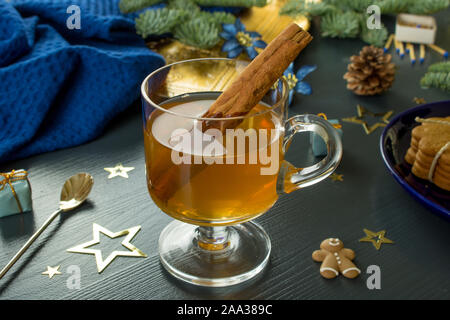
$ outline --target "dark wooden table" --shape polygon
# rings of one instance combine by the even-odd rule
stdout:
[[[263,275],[248,284],[213,290],[186,285],[174,279],[164,270],[159,261],[157,245],[159,233],[172,220],[158,209],[148,195],[144,173],[144,156],[140,108],[138,102],[109,127],[103,136],[83,146],[36,156],[0,166],[0,172],[23,168],[29,171],[33,190],[34,212],[0,219],[0,265],[4,265],[30,236],[57,207],[61,186],[66,178],[78,172],[89,172],[94,176],[95,185],[89,202],[75,212],[62,215],[48,229],[0,282],[0,299],[336,299],[450,299],[450,250],[450,223],[434,214],[417,202],[398,185],[385,168],[379,149],[380,129],[367,136],[360,125],[344,123],[344,158],[336,173],[343,174],[343,181],[326,180],[319,184],[280,198],[271,210],[257,220],[270,235],[273,247],[269,266]],[[419,81],[429,65],[443,59],[429,51],[424,65],[411,66],[409,60],[393,57],[398,69],[395,83],[391,91],[381,96],[365,98],[355,96],[345,88],[344,74],[351,55],[358,53],[364,43],[357,40],[320,39],[316,23],[313,32],[315,39],[297,62],[297,67],[304,64],[317,64],[319,69],[306,78],[315,92],[310,96],[296,96],[289,113],[294,114],[325,112],[330,119],[356,116],[356,105],[360,104],[374,112],[393,110],[397,113],[414,106],[413,97],[420,97],[429,102],[450,99],[449,95],[438,90],[421,90]],[[148,254],[147,258],[118,258],[101,274],[97,274],[94,256],[68,253],[66,249],[91,240],[93,222],[115,232],[138,225],[143,227],[132,243]],[[319,275],[319,264],[312,261],[311,253],[318,248],[321,241],[329,237],[338,237],[356,252],[356,263],[363,272],[357,279],[349,280],[341,276],[333,280],[326,280]],[[315,162],[306,135],[295,139],[287,158],[298,166]],[[374,231],[385,230],[395,244],[386,244],[378,251],[369,243],[357,242],[364,236],[363,227]],[[439,26],[437,44],[450,49],[449,10],[437,15]],[[369,290],[366,285],[367,277],[366,270],[369,265],[379,265],[381,272],[381,290]],[[108,173],[102,169],[120,163],[137,168],[126,178],[107,179]],[[69,289],[66,284],[70,276],[66,268],[75,264],[81,269],[81,289]],[[103,249],[106,256],[115,249],[120,250],[122,238],[110,240],[103,236],[95,249]],[[41,274],[47,266],[61,265],[62,274],[51,279]],[[383,18],[391,27],[394,19]]]

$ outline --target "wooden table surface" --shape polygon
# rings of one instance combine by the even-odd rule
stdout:
[[[0,172],[23,168],[29,171],[33,192],[34,212],[0,219],[0,265],[4,265],[32,234],[57,207],[61,186],[66,178],[78,172],[90,172],[96,182],[88,203],[74,212],[65,214],[54,222],[0,282],[0,299],[359,299],[450,299],[450,250],[450,223],[434,214],[407,194],[388,172],[382,160],[379,149],[380,129],[367,136],[360,125],[343,123],[344,157],[336,173],[343,174],[343,181],[326,180],[319,184],[282,197],[271,210],[257,220],[271,236],[272,252],[269,266],[261,276],[247,284],[218,289],[201,288],[184,284],[168,275],[159,262],[157,242],[160,232],[172,220],[157,208],[148,195],[144,171],[144,155],[140,106],[138,102],[108,127],[103,136],[85,145],[0,165]],[[343,78],[350,56],[359,52],[364,43],[357,40],[320,39],[316,23],[313,32],[315,39],[296,62],[297,67],[306,64],[317,64],[319,68],[305,79],[312,85],[314,92],[311,96],[296,95],[289,114],[325,112],[331,119],[356,116],[356,105],[360,104],[374,112],[394,110],[395,114],[414,106],[413,97],[420,97],[429,102],[450,99],[448,94],[436,89],[422,90],[418,83],[430,64],[443,59],[429,50],[425,64],[411,67],[408,59],[393,58],[398,68],[395,84],[389,92],[378,97],[357,97],[347,90]],[[115,232],[138,225],[143,227],[132,242],[147,254],[147,258],[118,257],[102,274],[97,273],[94,256],[70,253],[66,249],[91,240],[93,222]],[[356,264],[364,272],[352,281],[341,276],[333,280],[326,280],[319,275],[319,264],[312,261],[310,253],[319,248],[320,241],[329,237],[337,237],[356,252]],[[306,135],[295,139],[288,153],[288,160],[299,166],[315,162]],[[385,230],[395,244],[385,244],[378,252],[371,244],[357,241],[364,236],[363,227],[375,231]],[[436,44],[450,49],[449,11],[437,14],[439,28]],[[118,163],[136,168],[127,179],[120,178],[107,179],[108,173],[102,169]],[[378,265],[381,271],[381,290],[368,290],[366,283],[369,276],[365,271],[369,265]],[[120,250],[122,239],[112,239],[102,236],[100,245],[95,246],[107,255],[115,249]],[[66,285],[71,276],[67,269],[75,264],[81,270],[81,289],[71,289]],[[56,275],[51,279],[41,274],[47,266],[61,266],[62,275]],[[382,18],[391,28],[394,18]]]

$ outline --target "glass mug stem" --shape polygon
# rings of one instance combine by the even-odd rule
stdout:
[[[226,248],[230,245],[229,236],[229,228],[225,226],[211,227],[201,226],[197,228],[196,233],[195,240],[199,248],[210,251],[215,251],[222,250]]]

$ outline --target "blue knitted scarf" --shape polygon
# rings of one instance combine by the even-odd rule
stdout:
[[[140,84],[147,74],[164,64],[164,58],[146,48],[145,43],[135,35],[133,20],[120,14],[118,7],[118,0],[12,0],[8,2],[0,0],[0,163],[58,149],[79,145],[93,139],[99,135],[111,119],[130,105],[139,97]],[[72,15],[77,12],[78,6],[80,14],[80,30],[76,25]]]

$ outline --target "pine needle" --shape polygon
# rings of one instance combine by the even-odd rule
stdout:
[[[119,8],[122,13],[129,13],[137,11],[151,6],[159,3],[163,1],[164,0],[120,0],[119,4]]]
[[[359,36],[362,40],[370,44],[378,46],[383,46],[388,35],[388,31],[383,25],[381,29],[371,30],[367,28],[366,21],[368,17],[366,11],[369,6],[375,4],[379,6],[383,14],[411,13],[418,14],[428,14],[440,11],[446,9],[450,4],[450,0],[380,0],[376,1],[370,0],[322,0],[317,3],[304,0],[290,0],[280,9],[280,14],[295,16],[302,14],[311,17],[321,16],[321,32],[323,36],[343,38],[354,38]],[[360,17],[365,22],[358,25],[356,16]]]
[[[427,73],[425,75],[421,80],[421,84],[422,88],[426,89],[431,88],[438,88],[442,90],[450,92],[450,62],[443,62],[439,63],[436,63],[430,66]]]
[[[351,11],[340,13],[333,12],[323,16],[321,22],[321,30],[322,36],[328,37],[349,38],[354,38],[358,36],[360,31],[358,14]]]
[[[207,20],[198,17],[191,20],[186,21],[177,26],[174,31],[174,37],[180,41],[188,45],[198,47],[202,49],[208,49],[214,47],[220,40],[219,33],[219,29],[215,23],[208,22]]]
[[[195,0],[196,3],[201,6],[207,6],[205,7],[212,6],[233,7],[247,7],[256,6],[261,7],[266,5],[267,4],[267,0]]]
[[[135,19],[136,25],[136,33],[145,39],[146,38],[152,35],[160,35],[170,33],[175,25],[179,22],[181,17],[183,16],[183,12],[180,10],[170,10],[166,8],[161,8],[163,9],[147,10],[140,14],[138,18]]]

